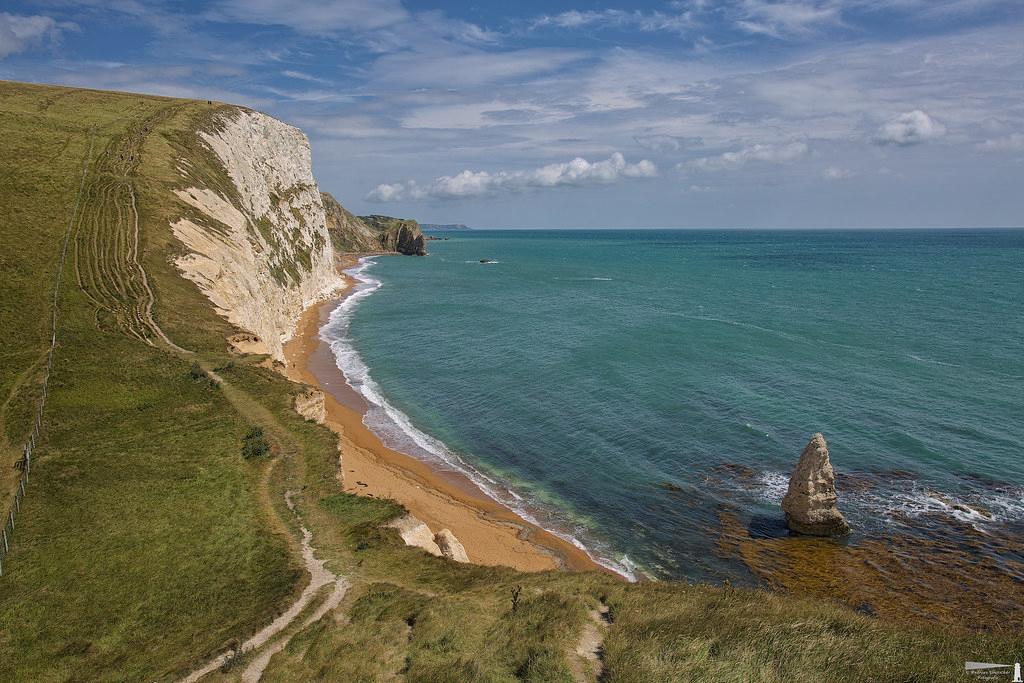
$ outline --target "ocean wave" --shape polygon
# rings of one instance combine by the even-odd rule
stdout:
[[[912,490],[897,493],[886,507],[889,512],[896,512],[909,518],[915,518],[931,514],[943,514],[972,525],[977,531],[984,531],[988,525],[1024,521],[1024,490],[961,495],[945,493],[922,487],[916,487]]]
[[[601,277],[597,276],[591,277],[576,277],[564,278],[556,276],[552,279],[563,281],[575,281],[579,282],[586,281],[614,281],[614,278],[608,277]]]
[[[344,271],[357,282],[352,292],[331,313],[327,322],[320,330],[319,338],[329,345],[348,384],[365,398],[370,407],[362,420],[388,447],[434,465],[455,471],[467,477],[489,497],[511,510],[528,522],[544,529],[582,550],[595,562],[631,581],[636,581],[636,565],[625,556],[620,560],[615,560],[585,544],[576,536],[584,530],[578,527],[574,535],[541,523],[535,514],[541,507],[468,463],[441,441],[418,429],[404,412],[389,403],[353,344],[349,333],[353,314],[360,302],[381,288],[384,284],[366,272],[375,262],[373,257],[362,257],[357,266]]]
[[[923,363],[951,367],[961,367],[960,365],[953,363],[945,362],[937,360],[924,358],[910,353],[906,353],[905,356],[913,360]]]
[[[973,490],[955,494],[929,488],[914,479],[880,485],[870,490],[854,491],[838,491],[840,509],[847,515],[869,526],[874,522],[897,525],[929,515],[943,515],[971,525],[981,533],[993,525],[1024,522],[1024,487],[1007,486],[995,491]],[[758,499],[773,506],[780,504],[788,489],[789,476],[781,472],[765,471],[758,476],[754,492]]]

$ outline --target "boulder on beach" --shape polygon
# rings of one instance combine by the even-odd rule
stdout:
[[[787,492],[782,502],[782,506],[789,529],[801,534],[817,536],[840,536],[850,533],[850,528],[837,506],[834,471],[830,462],[827,444],[822,434],[818,433],[813,435],[801,454],[799,461],[791,476]]]
[[[397,530],[406,545],[422,548],[431,554],[439,557],[444,555],[434,539],[434,535],[426,524],[411,514],[408,514],[391,522],[387,525]]]
[[[449,529],[445,528],[440,531],[435,535],[434,540],[444,556],[455,561],[463,563],[468,563],[469,559],[464,547],[454,534]]]

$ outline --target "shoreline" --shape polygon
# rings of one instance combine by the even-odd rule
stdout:
[[[565,570],[614,572],[598,563],[579,547],[526,520],[490,497],[465,475],[436,468],[413,457],[386,447],[362,421],[368,405],[362,395],[349,385],[340,369],[329,346],[320,339],[319,332],[333,310],[353,292],[355,281],[344,271],[358,264],[359,255],[339,257],[338,267],[346,286],[329,300],[315,304],[305,310],[297,323],[294,335],[284,346],[285,374],[294,381],[317,388],[324,393],[327,418],[324,424],[338,434],[341,463],[339,473],[342,490],[352,494],[396,500],[434,532],[449,528],[465,548],[472,564],[506,566],[525,571]]]

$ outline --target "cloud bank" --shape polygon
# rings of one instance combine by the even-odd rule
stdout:
[[[636,163],[628,163],[621,153],[615,152],[606,160],[591,162],[579,157],[567,162],[551,164],[527,171],[500,171],[495,173],[465,170],[455,176],[440,176],[425,187],[413,181],[379,185],[366,196],[367,201],[380,202],[431,199],[456,199],[480,197],[531,190],[564,186],[604,185],[615,183],[624,178],[649,178],[657,176],[657,167],[650,160],[642,160]]]
[[[1013,133],[1009,135],[1001,138],[989,139],[978,145],[978,148],[984,151],[995,152],[1009,152],[1024,151],[1024,133]]]

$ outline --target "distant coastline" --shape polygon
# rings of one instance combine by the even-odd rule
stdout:
[[[465,231],[469,231],[473,229],[464,224],[444,224],[420,223],[419,226],[422,231],[432,232]]]

